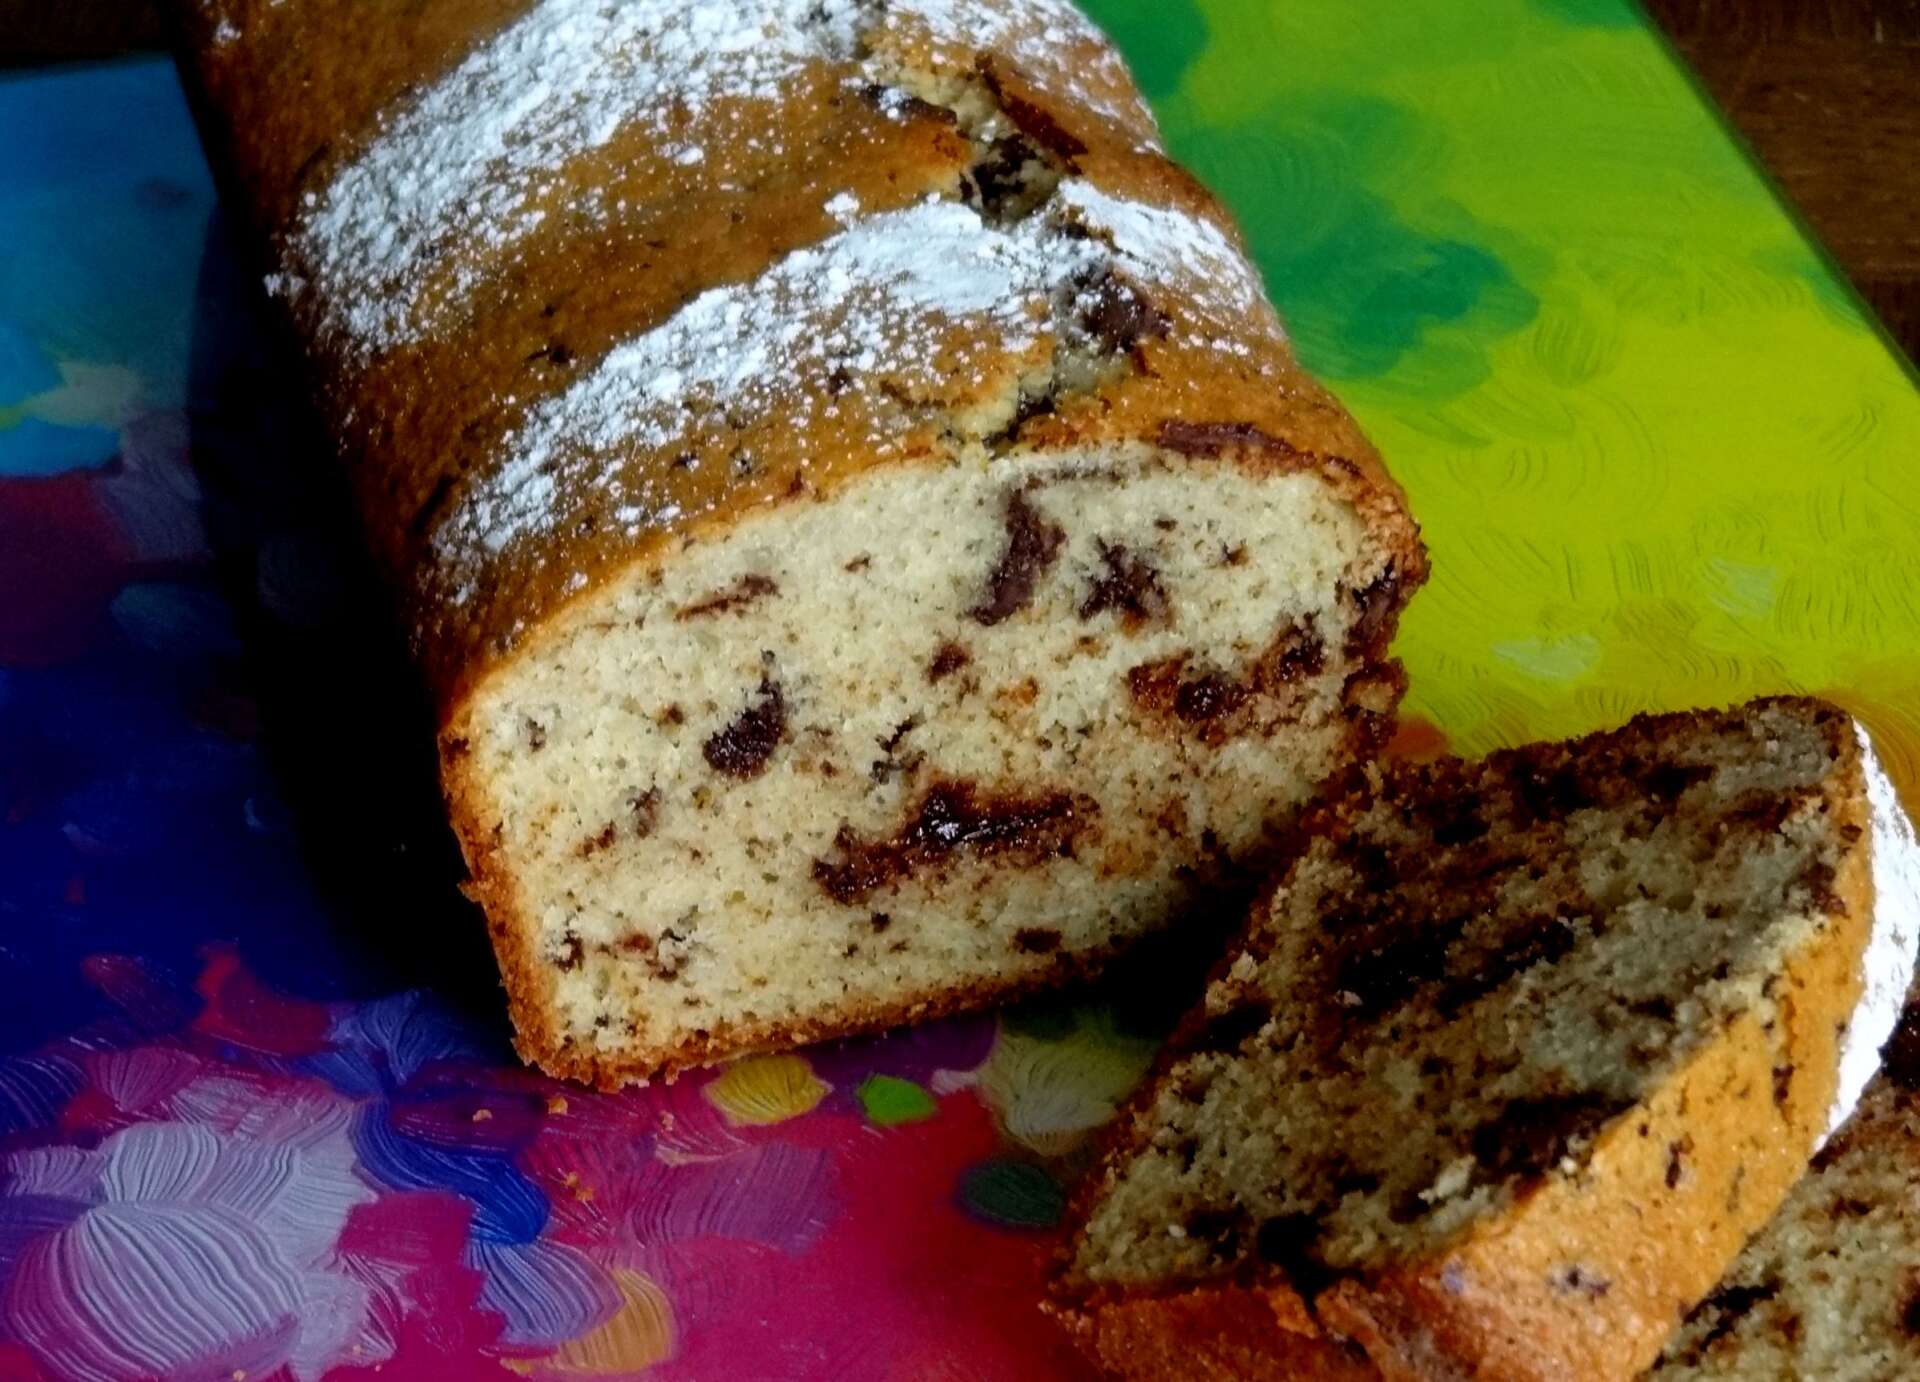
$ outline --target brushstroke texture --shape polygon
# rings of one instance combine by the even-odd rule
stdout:
[[[0,80],[0,729],[0,1300],[0,1377],[249,1376],[375,1382],[643,1375],[653,1382],[812,1376],[1059,1382],[1086,1374],[1034,1307],[1064,1184],[1152,1044],[1092,1010],[1052,1006],[940,1024],[611,1096],[553,1084],[504,1060],[490,983],[471,991],[388,936],[436,924],[410,910],[440,882],[414,878],[375,916],[337,916],[321,898],[258,738],[267,715],[240,649],[297,648],[301,671],[365,656],[339,632],[350,603],[293,450],[284,380],[252,322],[257,291],[206,219],[214,197],[169,69],[137,66]],[[1904,789],[1920,784],[1920,401],[1841,283],[1780,213],[1625,0],[1496,0],[1357,6],[1329,0],[1089,0],[1096,17],[1130,46],[1172,147],[1236,209],[1310,363],[1327,372],[1409,488],[1437,563],[1396,644],[1413,678],[1401,752],[1483,748],[1793,684],[1827,692],[1866,719]],[[212,525],[256,578],[243,640],[207,547]],[[369,821],[363,864],[416,859]]]

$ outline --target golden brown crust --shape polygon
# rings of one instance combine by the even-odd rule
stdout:
[[[625,487],[682,516],[631,536],[604,515],[567,526],[492,561],[473,598],[453,603],[448,582],[432,584],[412,614],[421,660],[444,716],[450,716],[486,675],[534,649],[561,610],[617,579],[656,569],[684,542],[703,540],[775,505],[830,501],[844,486],[882,465],[944,465],[954,453],[951,420],[1043,363],[1045,342],[1009,342],[990,321],[955,323],[927,349],[954,362],[937,394],[886,387],[851,391],[836,401],[831,419],[810,409],[804,419],[775,409],[749,419],[714,418],[707,427],[689,426],[659,449],[614,459],[595,476],[623,475]],[[1297,366],[1275,321],[1213,321],[1184,312],[1186,329],[1139,344],[1133,368],[1100,388],[1066,400],[997,445],[1034,458],[1094,445],[1137,442],[1178,452],[1197,445],[1269,474],[1312,470],[1355,507],[1397,555],[1401,602],[1426,579],[1426,556],[1401,491],[1351,418]],[[1111,190],[1225,225],[1225,213],[1184,174],[1156,156],[1140,154],[1131,174]],[[419,564],[427,533],[419,512],[446,478],[467,468],[455,460],[423,490],[425,475],[406,470],[407,502],[383,511],[411,514],[403,533],[391,516],[384,520],[388,549],[402,551],[402,567]],[[409,456],[455,430],[451,417],[410,436]],[[518,400],[510,410],[490,410],[487,436],[524,413],[527,395],[503,391]],[[1244,354],[1227,356],[1203,342],[1226,334],[1244,345]],[[889,436],[893,455],[877,456],[868,438]],[[755,462],[744,475],[726,459],[743,451]],[[1188,305],[1163,300],[1171,315]]]
[[[352,416],[353,471],[377,555],[400,580],[411,579],[424,559],[423,545],[463,476],[491,456],[533,405],[573,380],[619,343],[652,328],[704,288],[751,280],[791,250],[816,243],[838,228],[823,206],[841,192],[875,213],[897,209],[956,187],[970,150],[943,113],[917,108],[891,119],[824,72],[807,100],[795,100],[780,157],[743,149],[733,151],[717,184],[711,168],[689,169],[659,160],[627,162],[617,195],[632,208],[613,224],[583,223],[565,235],[540,235],[486,284],[458,331],[396,346],[365,368],[329,376],[335,407]],[[696,472],[661,464],[656,469],[676,479],[664,498],[698,514],[729,473],[723,464]],[[637,553],[612,524],[594,540],[582,533],[548,560],[599,567]],[[434,682],[451,687],[464,678],[448,668],[504,626],[477,627],[468,619],[446,645],[428,644]],[[564,595],[550,571],[538,572],[525,602],[502,602],[500,620],[542,618]],[[782,494],[793,477],[785,471],[764,476],[761,498]],[[485,388],[444,389],[443,380],[484,380]],[[703,439],[689,435],[681,449],[698,449]]]
[[[1264,1285],[1222,1284],[1162,1295],[1099,1293],[1071,1304],[1049,1302],[1043,1307],[1073,1337],[1081,1352],[1110,1376],[1137,1382],[1258,1382],[1370,1382],[1380,1375],[1361,1353],[1321,1331],[1296,1292],[1280,1282]]]
[[[941,36],[909,7],[898,7],[871,42],[896,68],[983,81],[1020,131],[1072,166],[1103,154],[1158,148],[1158,130],[1121,57],[1092,24],[1059,22],[1062,15],[1077,17],[1070,2],[994,3],[997,33]]]
[[[563,1049],[553,999],[554,971],[535,951],[536,929],[520,904],[510,871],[497,866],[498,828],[489,824],[481,794],[468,777],[466,743],[455,735],[441,734],[438,744],[444,795],[451,825],[462,850],[470,878],[462,890],[484,915],[507,997],[516,1050],[522,1059],[558,1074],[540,1058],[545,1053],[557,1053]]]
[[[1626,1379],[1650,1365],[1685,1312],[1706,1292],[1801,1176],[1834,1102],[1840,1038],[1862,992],[1859,968],[1875,902],[1867,851],[1850,850],[1820,929],[1778,978],[1772,996],[1782,1015],[1774,1025],[1745,1013],[1640,1108],[1611,1126],[1595,1144],[1580,1177],[1553,1177],[1438,1256],[1371,1275],[1339,1278],[1300,1306],[1301,1318],[1364,1350],[1371,1366],[1388,1379]],[[1121,1340],[1158,1329],[1175,1338],[1194,1304],[1162,1294],[1089,1288],[1069,1275],[1070,1249],[1063,1249],[1050,1307],[1117,1376],[1166,1376],[1125,1370],[1126,1347],[1102,1342],[1103,1329]],[[1324,1343],[1302,1348],[1306,1329],[1271,1329],[1257,1314],[1289,1289],[1283,1274],[1265,1267],[1202,1293],[1222,1325],[1243,1330],[1234,1347],[1269,1352],[1274,1377],[1321,1377]],[[1069,1205],[1068,1223],[1085,1223],[1104,1184],[1104,1169],[1126,1159],[1162,1079],[1199,1040],[1208,1018],[1198,1009],[1181,1022],[1152,1070],[1110,1125],[1094,1168]],[[1864,840],[1870,825],[1858,747],[1843,711],[1813,703],[1838,767],[1822,786],[1826,807],[1842,833]],[[1608,739],[1649,743],[1696,717],[1683,713],[1638,717]],[[1301,822],[1300,835],[1329,829],[1362,798],[1336,797]],[[1494,755],[1509,764],[1556,753],[1549,744]],[[1386,771],[1422,777],[1450,766],[1394,764]],[[1222,979],[1245,941],[1231,946],[1213,976]],[[1252,912],[1258,916],[1285,875],[1284,867]],[[1809,703],[1784,697],[1754,703],[1758,708]]]
[[[1034,367],[1039,348],[988,323],[960,324],[926,348],[955,360],[946,391],[906,398],[882,385],[840,397],[832,417],[716,419],[719,431],[690,430],[592,471],[597,486],[617,472],[670,518],[633,535],[606,517],[572,523],[489,562],[478,597],[453,603],[450,583],[434,579],[433,525],[477,473],[497,468],[514,428],[618,344],[652,328],[705,288],[750,281],[791,251],[818,242],[837,228],[824,203],[844,191],[868,214],[954,193],[972,150],[951,113],[918,101],[875,100],[865,70],[851,62],[818,62],[769,102],[716,100],[702,117],[728,132],[696,166],[666,157],[644,124],[567,159],[529,193],[528,208],[547,212],[538,233],[494,247],[455,245],[447,262],[477,271],[478,285],[443,327],[363,356],[323,329],[324,301],[297,307],[376,556],[406,599],[420,660],[445,723],[483,677],[521,651],[530,632],[603,583],[667,561],[676,542],[727,526],[768,505],[824,497],[874,464],[939,464],[951,454],[950,419]],[[531,8],[524,0],[438,0],[412,7],[371,45],[327,3],[309,7],[229,0],[209,8],[182,4],[189,56],[229,164],[253,200],[256,218],[300,270],[293,233],[302,199],[319,195],[398,103],[459,62],[467,50]],[[1157,442],[1170,419],[1208,430],[1263,465],[1325,472],[1399,548],[1408,592],[1424,577],[1424,557],[1401,494],[1346,413],[1301,371],[1265,302],[1224,319],[1179,296],[1159,302],[1181,328],[1138,343],[1132,368],[995,444],[1034,455],[1109,441]],[[875,50],[902,68],[937,72],[988,94],[1060,173],[1143,205],[1168,208],[1236,235],[1217,200],[1157,152],[1151,121],[1110,48],[1087,33],[1070,33],[1037,62],[1012,23],[990,49],[928,41],[909,13],[875,36]],[[587,218],[568,213],[588,188],[619,213]],[[214,15],[238,23],[243,41],[217,42]],[[890,457],[873,452],[872,435],[897,439]],[[750,475],[725,462],[742,451],[754,457]],[[1207,344],[1224,336],[1239,347],[1230,355]],[[719,460],[688,467],[688,454]]]
[[[293,214],[300,193],[316,186],[368,140],[382,111],[455,65],[476,42],[526,12],[535,0],[412,0],[384,15],[379,43],[367,41],[367,9],[361,0],[180,0],[170,6],[184,61],[210,107],[217,111],[221,162],[236,176],[250,215],[262,233],[279,232]]]
[[[1673,1336],[1647,1378],[1890,1378],[1909,1375],[1920,1335],[1920,1178],[1920,991],[1909,991],[1907,1005],[1884,1049],[1884,1064],[1855,1109],[1824,1147],[1781,1208]]]

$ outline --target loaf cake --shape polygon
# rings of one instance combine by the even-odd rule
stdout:
[[[1913,969],[1912,917],[1876,919],[1864,756],[1848,716],[1820,702],[1776,698],[1729,711],[1650,717],[1579,741],[1365,772],[1306,816],[1290,862],[1126,1111],[1078,1201],[1052,1307],[1098,1364],[1123,1377],[1627,1379],[1651,1363],[1672,1329],[1774,1209],[1864,1080],[1848,1037],[1879,1045]],[[1876,982],[1862,988],[1870,935]]]
[[[1920,990],[1914,990],[1884,1051],[1884,1061],[1858,1105],[1764,1229],[1754,1237],[1711,1293],[1690,1313],[1649,1375],[1651,1382],[1778,1382],[1800,1378],[1834,1382],[1897,1382],[1920,1375]],[[1899,971],[1895,937],[1920,932],[1920,853],[1884,778],[1869,773],[1876,815],[1873,872],[1876,895],[1876,943],[1885,938],[1887,953],[1879,967],[1869,960],[1868,980],[1890,981]],[[1866,1046],[1857,1022],[1850,1053]],[[1891,908],[1896,921],[1891,928],[1879,924]]]
[[[231,197],[250,211],[298,337],[438,715],[444,792],[498,953],[523,1055],[552,1072],[609,1085],[731,1055],[979,1004],[1080,973],[1190,906],[1387,730],[1402,684],[1386,645],[1426,562],[1402,496],[1344,410],[1299,370],[1235,229],[1216,201],[1162,154],[1153,120],[1110,45],[1063,0],[423,0],[369,9],[350,0],[175,0],[185,71]]]

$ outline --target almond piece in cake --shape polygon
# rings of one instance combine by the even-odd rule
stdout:
[[[1651,717],[1581,740],[1371,773],[1310,818],[1295,856],[1127,1111],[1082,1195],[1053,1306],[1095,1361],[1122,1377],[1629,1378],[1642,1369],[1799,1177],[1820,1136],[1859,1091],[1859,1064],[1843,1052],[1852,1027],[1877,1045],[1913,969],[1913,929],[1876,949],[1880,973],[1863,1008],[1863,959],[1876,918],[1863,742],[1846,714],[1821,702],[1776,698],[1728,711]]]

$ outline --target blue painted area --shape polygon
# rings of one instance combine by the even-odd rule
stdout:
[[[61,1109],[81,1083],[80,1070],[70,1062],[60,1056],[0,1057],[0,1134],[48,1125],[56,1119]]]
[[[59,668],[12,670],[0,699],[0,817],[19,817],[0,825],[0,994],[0,1052],[25,1050],[115,1011],[81,975],[80,962],[90,954],[138,954],[177,976],[197,974],[207,943],[231,944],[265,983],[316,1000],[389,992],[402,981],[378,955],[341,927],[315,895],[290,833],[258,830],[259,802],[276,800],[274,779],[252,744],[194,721],[189,709],[205,669],[121,645]],[[408,1062],[447,1038],[429,1032],[405,1037],[402,1049]]]
[[[9,1280],[19,1254],[42,1237],[63,1228],[84,1213],[88,1206],[78,1200],[42,1195],[15,1195],[6,1197],[4,1214],[0,1214],[0,1283]]]
[[[0,476],[32,477],[53,475],[72,470],[98,467],[108,462],[119,452],[118,432],[104,427],[54,425],[35,418],[28,418],[0,430]]]
[[[210,185],[190,117],[170,61],[152,58],[120,63],[13,75],[0,82],[0,130],[9,131],[6,160],[0,162],[0,201],[19,188],[33,189],[78,178],[108,176],[137,181],[166,176],[208,189]]]
[[[556,1243],[496,1244],[478,1240],[468,1247],[467,1264],[484,1273],[480,1301],[505,1319],[502,1341],[517,1347],[553,1347],[578,1336],[608,1319],[620,1306],[620,1296],[606,1272],[574,1247]]]
[[[285,422],[270,352],[257,335],[258,294],[209,225],[214,193],[171,66],[147,61],[111,67],[0,79],[0,640],[9,636],[6,578],[40,581],[25,603],[49,619],[92,620],[90,649],[75,657],[79,637],[52,640],[37,658],[31,620],[8,646],[25,646],[23,665],[0,669],[0,994],[0,1054],[25,1051],[86,1024],[126,1017],[80,969],[88,955],[136,955],[175,989],[180,1013],[198,1008],[191,989],[209,946],[228,946],[270,988],[317,1001],[370,998],[420,984],[422,961],[396,961],[393,937],[422,929],[420,897],[383,888],[401,870],[391,837],[362,841],[353,831],[366,803],[355,782],[325,808],[365,857],[333,856],[343,870],[376,879],[348,904],[322,886],[302,846],[314,833],[281,796],[287,775],[258,739],[260,683],[222,587],[185,541],[162,534],[177,569],[112,568],[111,525],[123,524],[133,554],[150,493],[234,544],[255,540],[290,506],[285,448],[254,431]],[[186,468],[68,474],[61,502],[76,531],[104,539],[66,564],[8,565],[10,524],[44,522],[19,479],[96,466],[117,452],[113,427],[59,426],[30,417],[22,402],[61,388],[67,361],[131,370],[140,380],[139,408],[179,411],[191,381],[208,406],[189,411],[189,439],[201,463],[214,460],[233,488],[202,500]],[[506,1054],[492,993],[483,1009],[369,1014],[367,1030],[320,1059],[338,1087],[376,1096],[441,1052]],[[477,956],[485,944],[447,885],[431,895]],[[315,644],[304,630],[291,654],[297,668],[338,653]],[[196,429],[217,415],[211,441]]]
[[[394,1190],[440,1190],[460,1195],[475,1206],[469,1234],[475,1242],[498,1244],[528,1243],[537,1238],[547,1219],[550,1207],[540,1191],[503,1152],[430,1144],[394,1129],[384,1103],[365,1108],[354,1125],[353,1140],[362,1171]]]
[[[184,398],[188,341],[199,262],[214,198],[212,183],[171,65],[148,60],[98,68],[0,79],[0,130],[6,138],[0,172],[0,335],[24,337],[47,360],[125,365],[139,373],[156,406],[177,406]],[[59,378],[31,385],[0,363],[0,412]],[[0,451],[0,467],[21,474],[17,457],[9,465]]]
[[[494,1055],[464,1027],[458,1016],[425,992],[410,990],[356,1005],[331,1032],[331,1048],[301,1060],[300,1067],[324,1079],[345,1094],[360,1097],[383,1097],[405,1086],[424,1069],[442,1061],[485,1061]]]
[[[55,387],[61,382],[59,371],[34,342],[22,329],[0,319],[0,398],[19,400]]]

